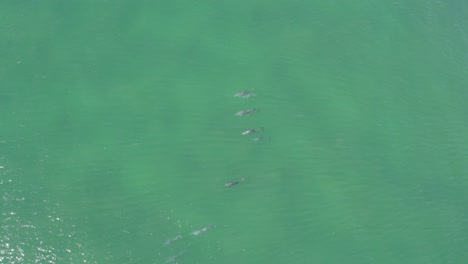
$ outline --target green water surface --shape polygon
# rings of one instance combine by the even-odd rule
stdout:
[[[468,245],[468,1],[438,1],[126,1],[122,0],[46,1],[20,0],[0,2],[0,258],[0,263],[257,263],[337,263],[409,263],[468,263]],[[249,98],[233,97],[236,92],[254,88],[256,96]],[[237,117],[234,113],[251,107],[259,110],[254,115]],[[240,132],[262,126],[265,132],[244,136]],[[224,183],[246,179],[229,189]],[[210,230],[197,235],[191,233],[206,227]]]

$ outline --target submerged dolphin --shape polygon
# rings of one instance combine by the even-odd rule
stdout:
[[[235,94],[234,93],[234,97],[248,98],[254,96],[255,96],[255,90],[253,89],[249,90],[246,90],[239,92]]]
[[[240,111],[236,113],[235,112],[235,116],[243,116],[255,113],[256,111],[257,113],[257,109],[255,108],[251,109],[248,109]]]
[[[212,229],[214,227],[210,225],[210,226],[205,227],[201,229],[193,231],[191,234],[196,236],[206,232]]]
[[[182,239],[182,237],[180,234],[175,237],[167,240],[163,245],[166,246],[178,240]]]

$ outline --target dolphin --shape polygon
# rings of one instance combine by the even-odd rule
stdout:
[[[262,132],[264,131],[263,127],[260,128],[247,130],[241,133],[242,135],[246,135],[251,134],[258,132]]]
[[[201,229],[193,231],[191,234],[195,236],[199,235],[208,231],[212,229],[214,227],[210,225],[210,226],[205,227]]]
[[[235,116],[243,116],[252,114],[258,111],[256,110],[258,109],[254,108],[252,109],[248,109],[240,111],[236,113],[235,112]]]
[[[234,97],[248,98],[254,96],[255,96],[255,90],[253,89],[249,90],[246,90],[239,92],[235,94],[234,93]]]
[[[229,188],[241,182],[244,182],[245,181],[244,178],[240,178],[242,179],[239,181],[229,182],[224,185],[228,187],[229,187]]]

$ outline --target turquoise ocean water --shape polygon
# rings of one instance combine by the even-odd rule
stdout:
[[[128,1],[44,1],[22,0],[0,2],[0,263],[269,263],[381,263],[399,263],[468,263],[468,2],[463,0],[443,1]],[[249,98],[233,97],[236,92],[254,88],[256,96]],[[253,115],[238,117],[234,113],[251,107],[259,110]],[[262,126],[265,132],[244,136],[240,132]],[[246,180],[228,189],[225,182]]]

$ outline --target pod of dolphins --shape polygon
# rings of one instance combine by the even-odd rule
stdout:
[[[247,99],[251,97],[256,96],[254,88],[250,90],[245,90],[234,94],[234,97],[238,97]],[[251,108],[253,109],[246,109],[235,113],[235,116],[240,116],[238,117],[250,115],[255,113],[259,111],[255,108]],[[255,128],[246,130],[241,133],[241,135],[246,135],[253,134],[258,132],[262,132],[264,131],[263,127],[259,128]],[[244,182],[244,178],[240,178],[242,179],[239,181],[235,181],[226,183],[225,186],[230,187],[231,187],[241,182]],[[261,138],[255,137],[251,140],[257,141]]]
[[[245,90],[234,94],[234,97],[238,97],[246,99],[251,97],[256,96],[254,88],[249,90]],[[254,108],[250,108],[252,109],[247,109],[236,112],[234,115],[240,117],[244,116],[251,115],[258,112],[258,109]],[[210,225],[193,231],[188,235],[197,236],[206,232],[214,228],[214,226]],[[240,135],[248,135],[253,134],[264,131],[263,127],[258,128],[253,128],[243,131]],[[178,263],[178,258],[184,254],[185,250],[177,254],[166,259],[166,263]],[[167,240],[162,245],[167,246],[179,240],[183,239],[182,235],[178,233],[178,235]],[[225,186],[229,188],[246,180],[242,178],[238,181],[234,181],[226,183]],[[253,137],[252,140],[254,141],[258,141],[262,138],[258,137]]]

